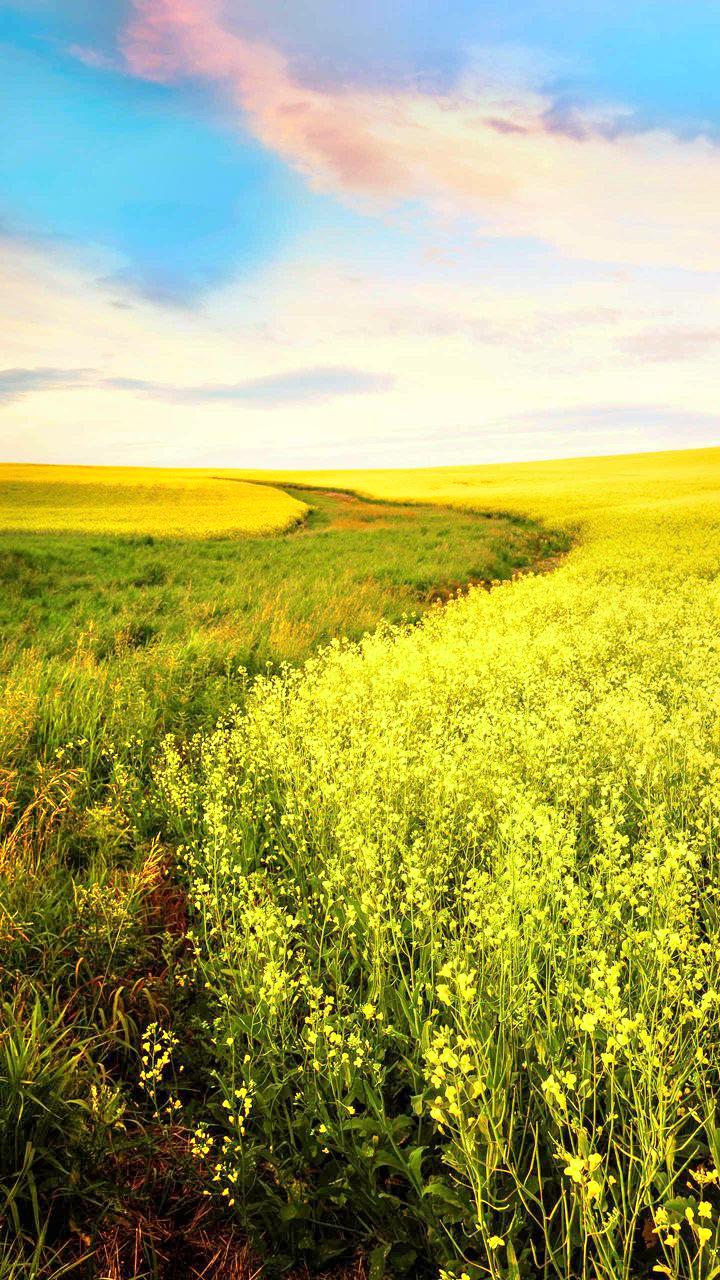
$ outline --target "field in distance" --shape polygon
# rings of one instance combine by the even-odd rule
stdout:
[[[268,662],[302,660],[314,647],[340,634],[356,637],[383,620],[396,622],[469,585],[504,578],[566,550],[569,538],[523,517],[485,516],[438,507],[370,502],[342,492],[290,489],[203,474],[93,468],[4,468],[0,468],[0,614],[7,669],[9,651],[42,648],[44,658],[81,651],[105,661],[151,645],[151,663],[176,667],[186,654],[207,673],[241,665],[263,670]]]
[[[0,531],[66,532],[170,538],[219,537],[279,532],[303,519],[305,508],[294,497],[270,485],[261,486],[216,477],[212,472],[171,469],[0,464]]]
[[[260,478],[303,511],[303,521],[274,534],[160,538],[147,532],[7,531],[1,534],[0,829],[0,1276],[49,1280],[65,1266],[91,1277],[252,1276],[255,1266],[245,1242],[276,1272],[396,1280],[652,1280],[708,1280],[720,1270],[720,833],[720,449],[509,466],[364,473],[221,474],[242,495]],[[417,625],[380,625],[356,643],[318,644],[420,611]],[[496,589],[454,593],[459,583],[505,577]],[[515,569],[551,560],[554,572],[518,575]]]
[[[0,467],[0,934],[4,958],[0,996],[7,1004],[0,1036],[0,1115],[8,1141],[0,1138],[0,1218],[13,1220],[9,1235],[0,1233],[0,1256],[16,1258],[2,1278],[53,1274],[51,1244],[33,1273],[21,1240],[36,1241],[44,1230],[59,1248],[58,1268],[74,1253],[66,1228],[69,1215],[100,1225],[93,1242],[103,1254],[103,1230],[118,1230],[112,1204],[126,1191],[127,1159],[165,1162],[163,1127],[137,1096],[138,1056],[147,1022],[166,1022],[177,1003],[195,1009],[194,985],[174,973],[186,950],[184,893],[164,844],[162,802],[153,778],[166,732],[185,743],[246,699],[253,675],[288,661],[298,663],[335,636],[358,638],[381,623],[401,623],[472,584],[507,578],[567,551],[569,536],[521,515],[481,514],[436,506],[369,501],[345,492],[273,486],[208,472],[7,465]],[[100,1160],[88,1149],[87,1115],[96,1097],[106,1110],[93,1121]],[[112,1099],[128,1111],[129,1129],[114,1128]],[[142,1252],[150,1275],[158,1263],[150,1233]],[[141,1217],[156,1210],[150,1191],[134,1207]],[[166,903],[163,888],[168,871],[175,887]],[[191,1194],[206,1209],[200,1188]]]
[[[652,514],[662,507],[680,509],[681,504],[716,503],[720,471],[720,450],[715,448],[552,460],[548,461],[420,468],[309,471],[223,472],[249,479],[260,478],[270,483],[345,488],[376,499],[440,504],[464,509],[520,512],[549,523],[576,528],[582,525],[592,529],[595,542],[604,517],[614,522],[625,513],[644,509]]]

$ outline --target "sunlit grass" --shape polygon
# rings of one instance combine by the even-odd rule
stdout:
[[[261,540],[146,545],[128,540],[6,534],[5,640],[0,807],[4,1024],[0,1034],[0,1115],[5,1117],[0,1186],[13,1258],[43,1232],[54,1248],[71,1218],[105,1259],[108,1225],[122,1234],[117,1188],[139,1164],[171,1215],[199,1203],[219,1231],[248,1233],[277,1268],[307,1261],[316,1272],[359,1251],[371,1276],[511,1280],[712,1280],[719,1266],[720,956],[718,866],[720,802],[720,450],[675,454],[505,467],[292,476],[294,483],[348,487],[393,504],[448,502],[478,512],[509,511],[573,533],[578,541],[554,571],[471,592],[413,625],[389,625],[355,643],[335,642],[300,667],[242,682],[236,664],[244,615],[263,619],[259,655],[305,656],[319,639],[421,601],[443,565],[450,581],[513,572],[513,557],[555,551],[563,544],[534,525],[373,504],[357,509],[321,495],[306,525],[266,547]],[[169,1276],[146,1220],[139,1234],[143,1274]],[[479,528],[485,560],[467,555]]]
[[[199,536],[152,537],[138,529],[137,485],[122,474],[102,489],[99,508],[89,501],[96,485],[76,484],[74,470],[52,482],[52,507],[72,526],[47,532],[47,510],[32,506],[35,489],[25,481],[23,513],[38,529],[0,531],[0,1165],[0,1263],[10,1276],[53,1277],[91,1251],[90,1276],[173,1276],[214,1263],[218,1230],[245,1276],[245,1247],[204,1194],[174,1105],[154,1077],[169,1041],[198,1047],[182,1065],[202,1123],[209,1081],[205,1045],[195,1023],[204,998],[187,969],[186,903],[153,768],[168,730],[181,742],[244,701],[254,673],[301,660],[340,633],[358,637],[378,624],[415,617],[468,582],[506,577],[566,548],[567,539],[524,519],[482,518],[458,511],[357,502],[344,495],[296,494],[289,501],[308,517],[288,532],[209,537],[212,508],[205,507]],[[158,511],[168,511],[178,492],[214,495],[211,483],[153,475],[159,484]],[[228,489],[261,509],[278,491],[227,479]],[[106,519],[112,506],[131,522],[125,533]],[[75,529],[78,510],[93,528]],[[167,1231],[177,1240],[168,1258]]]

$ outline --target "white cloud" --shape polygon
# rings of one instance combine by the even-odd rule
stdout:
[[[702,344],[681,361],[647,361],[618,353],[644,332],[687,334],[701,306],[707,331],[720,330],[720,301],[709,286],[690,291],[684,281],[638,276],[631,282],[602,271],[578,280],[568,269],[508,281],[486,279],[481,269],[443,274],[434,263],[410,276],[405,265],[351,266],[352,244],[332,261],[313,259],[304,245],[250,283],[236,282],[208,298],[199,312],[169,311],[144,300],[118,309],[112,292],[97,280],[97,266],[9,243],[0,279],[8,320],[2,346],[8,369],[42,371],[47,385],[0,409],[0,457],[17,460],[252,466],[421,464],[551,456],[715,441],[716,374]],[[360,383],[335,400],[309,399],[263,406],[226,391],[268,377],[275,388],[295,370],[361,372],[377,390],[368,396]],[[221,396],[197,396],[201,387],[226,389]]]
[[[404,201],[423,201],[439,215],[472,215],[479,234],[491,237],[536,237],[570,255],[609,262],[677,266],[698,271],[720,270],[717,211],[720,206],[719,149],[707,138],[684,140],[660,131],[633,134],[625,129],[629,112],[621,106],[600,107],[568,116],[538,85],[526,56],[512,64],[506,51],[484,52],[450,92],[428,92],[411,85],[394,90],[336,85],[311,86],[300,81],[284,56],[268,44],[246,39],[228,29],[220,0],[133,0],[134,15],[122,44],[129,68],[138,76],[161,80],[201,77],[218,83],[258,139],[300,171],[315,188],[382,208]]]

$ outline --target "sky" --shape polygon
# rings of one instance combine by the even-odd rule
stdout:
[[[720,443],[720,6],[713,0],[422,0],[17,0],[0,4],[0,461],[244,467],[421,466],[626,452]]]

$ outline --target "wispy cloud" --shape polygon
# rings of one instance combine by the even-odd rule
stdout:
[[[413,277],[402,257],[367,264],[352,258],[354,240],[343,257],[326,263],[307,256],[305,245],[248,287],[239,281],[197,314],[165,314],[139,298],[132,308],[118,309],[99,282],[95,264],[10,243],[0,250],[0,289],[11,313],[0,392],[17,400],[0,409],[0,456],[30,461],[251,465],[418,465],[528,458],[720,441],[720,423],[710,350],[695,339],[696,357],[661,362],[619,354],[623,341],[666,330],[720,332],[720,302],[712,278],[694,280],[692,290],[655,273],[576,272],[573,267],[552,265],[547,278],[534,278],[520,261],[515,281],[494,278],[471,260],[434,264]]]
[[[536,412],[532,411],[504,419],[505,428],[526,430],[541,437],[549,430],[559,430],[565,438],[566,433],[583,435],[598,432],[625,432],[629,434],[642,427],[652,433],[649,438],[661,441],[669,438],[681,441],[684,434],[691,443],[695,438],[720,440],[720,413],[677,408],[659,403],[610,403],[602,404],[581,404]]]
[[[94,371],[85,369],[65,369],[41,367],[32,369],[26,368],[11,368],[0,371],[0,404],[12,403],[38,391],[57,390],[86,386]]]
[[[269,44],[245,39],[228,28],[220,0],[133,0],[134,17],[123,36],[123,52],[133,75],[160,81],[202,77],[219,84],[258,138],[306,176],[316,188],[385,205],[419,199],[441,214],[471,214],[484,235],[539,238],[572,255],[617,262],[672,265],[699,270],[720,269],[716,211],[720,200],[720,170],[717,147],[704,137],[683,141],[668,133],[627,131],[631,113],[621,106],[588,110],[559,104],[536,84],[526,67],[521,73],[486,54],[450,92],[434,94],[412,85],[395,89],[302,83],[285,57]]]
[[[623,352],[642,362],[669,362],[694,360],[705,357],[716,356],[720,348],[720,328],[695,328],[669,327],[662,329],[649,329],[643,332],[629,335],[620,340],[618,345]]]
[[[554,458],[616,451],[620,452],[667,447],[694,447],[720,443],[720,413],[698,412],[669,408],[660,404],[609,403],[605,404],[585,404],[488,419],[465,427],[454,426],[414,433],[413,443],[431,449],[446,451],[448,457],[458,457],[467,462],[479,453],[485,460]],[[389,458],[393,453],[399,462],[408,444],[380,431],[376,434],[338,442],[338,449],[352,448],[360,459],[370,443]],[[443,461],[442,453],[436,453],[437,461]]]
[[[232,383],[215,383],[183,385],[129,377],[105,377],[93,370],[40,368],[0,370],[0,404],[16,401],[36,392],[80,388],[121,391],[150,396],[171,403],[191,405],[220,403],[227,404],[242,404],[257,408],[272,408],[286,404],[321,402],[338,396],[384,392],[390,390],[394,384],[393,376],[344,367],[313,367]]]
[[[92,69],[108,71],[124,71],[122,63],[93,47],[80,44],[72,44],[67,47],[68,54]]]
[[[411,441],[379,428],[358,434],[351,433],[326,443],[321,451],[313,440],[294,440],[289,452],[287,444],[267,446],[243,455],[243,465],[265,467],[366,466],[369,453],[376,465],[405,466],[410,451],[422,449],[423,457],[435,465],[514,461],[522,462],[617,453],[647,452],[663,448],[696,448],[720,443],[720,414],[670,409],[659,404],[586,404],[481,421],[467,426],[449,426],[424,430],[413,429]],[[197,465],[236,466],[236,459],[230,450],[225,456],[212,453],[198,455]]]

